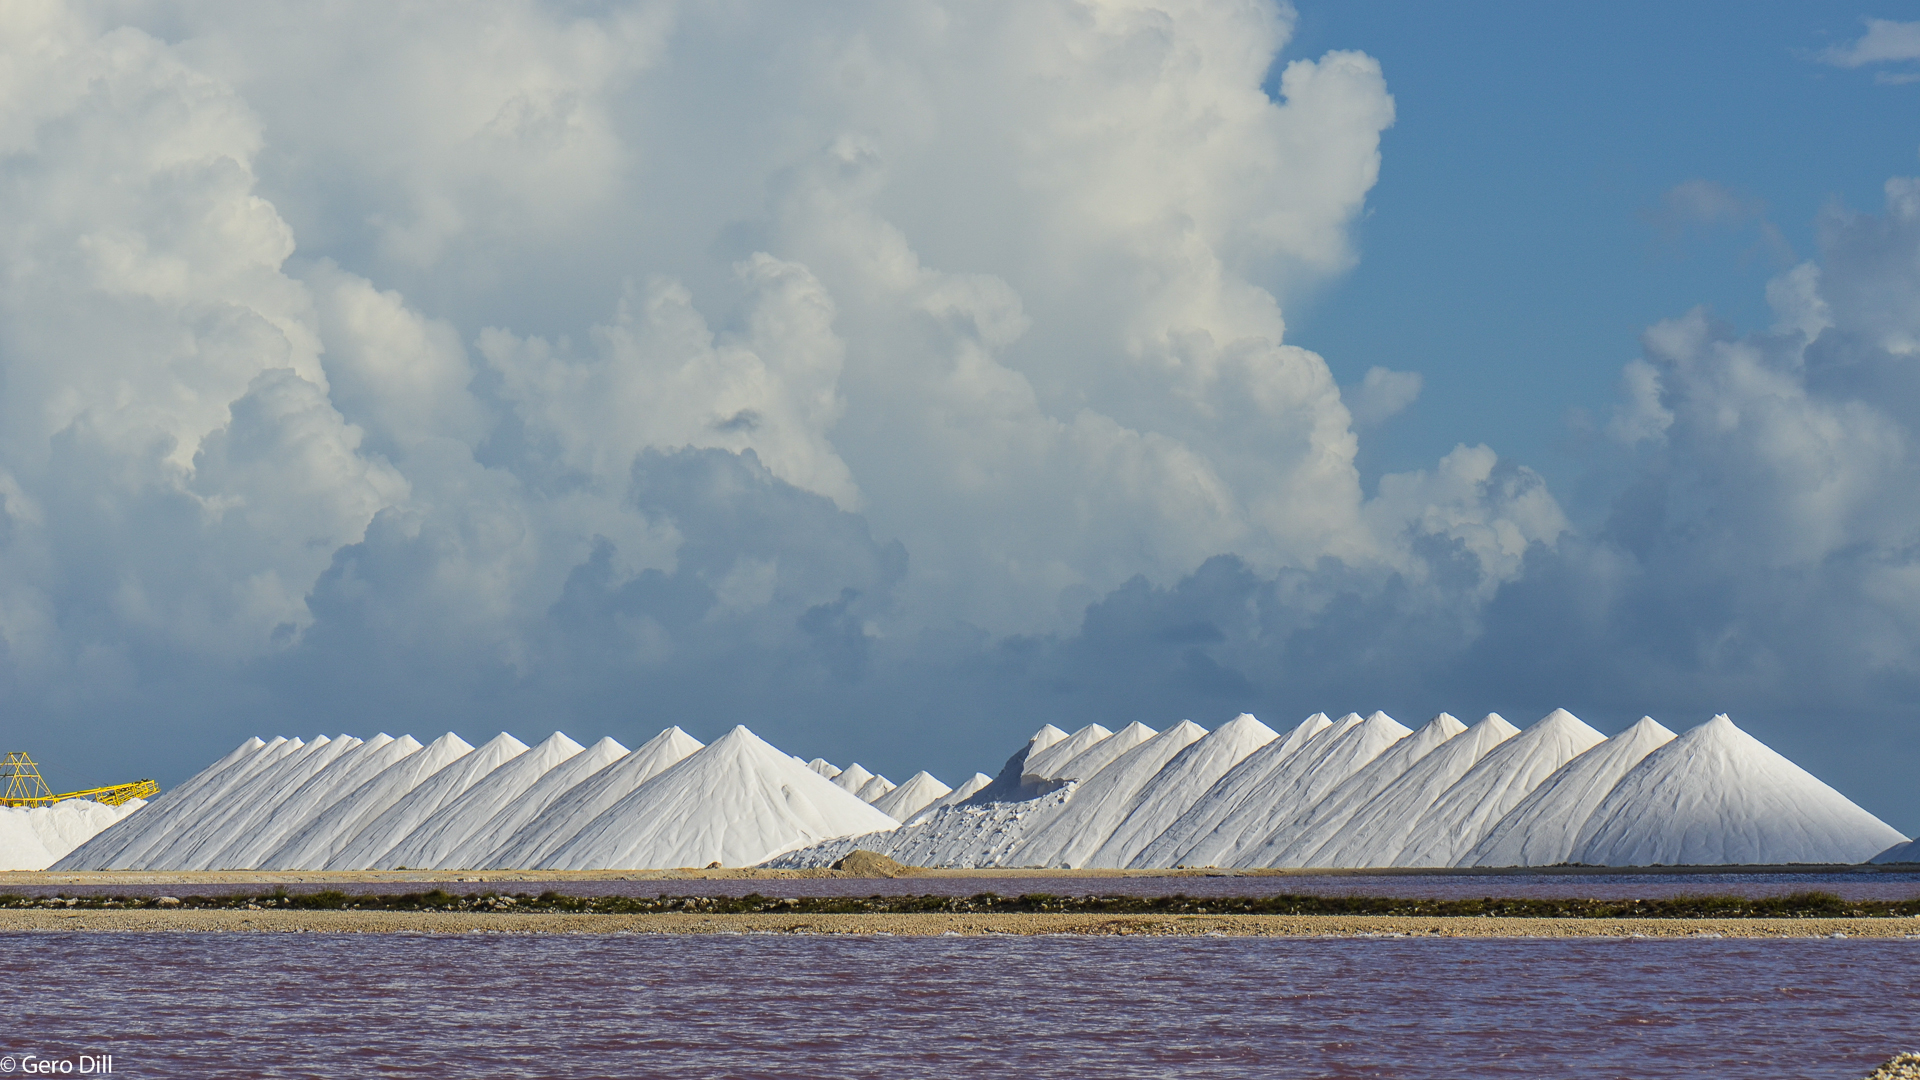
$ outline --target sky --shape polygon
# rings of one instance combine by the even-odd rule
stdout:
[[[783,748],[892,775],[990,773],[1038,725],[1219,723],[1244,710],[1283,726],[1316,711],[1534,719],[1562,706],[1609,733],[1647,714],[1678,730],[1723,713],[1908,834],[1920,830],[1920,462],[1920,24],[1894,11],[1827,5],[1268,4],[1262,0],[896,0],[809,5],[491,0],[452,5],[203,0],[19,0],[0,12],[0,737],[35,754],[56,787],[188,775],[250,734],[611,735],[632,745],[672,723],[707,741],[742,722]]]

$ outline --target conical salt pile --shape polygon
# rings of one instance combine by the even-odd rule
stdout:
[[[324,864],[328,870],[359,870],[375,868],[380,857],[419,826],[499,766],[527,752],[529,747],[511,735],[503,732],[480,747],[462,755],[421,782],[365,825]]]
[[[738,726],[711,745],[685,758],[608,809],[541,864],[543,869],[641,869],[698,866],[752,866],[782,852],[832,838],[893,829],[898,823],[758,738],[744,726]]]
[[[167,865],[168,852],[172,841],[190,830],[208,813],[213,813],[237,792],[242,791],[251,779],[304,745],[300,740],[275,737],[255,752],[235,761],[231,767],[188,797],[172,802],[156,800],[152,809],[157,811],[148,822],[154,826],[139,841],[128,846],[107,868],[144,869]],[[55,866],[67,866],[67,859]]]
[[[537,746],[508,759],[453,799],[440,807],[373,863],[376,869],[437,867],[456,848],[487,823],[496,808],[517,802],[542,776],[584,750],[577,742],[557,731]],[[470,757],[477,758],[486,750],[485,746]]]
[[[359,745],[361,741],[344,735],[336,740],[321,736],[253,777],[220,805],[210,809],[192,828],[174,835],[167,844],[165,865],[167,869],[201,870],[220,868],[219,856],[235,837],[247,834],[270,818],[272,811],[308,780]]]
[[[490,856],[508,842],[520,828],[538,817],[570,791],[627,756],[627,748],[609,736],[604,738],[546,772],[520,797],[502,806],[482,825],[433,865],[440,869],[472,869],[490,865]]]
[[[933,811],[945,806],[956,805],[967,801],[993,783],[993,779],[985,774],[976,772],[973,777],[944,795],[936,799],[912,814],[912,818],[918,819]]]
[[[1248,867],[1298,867],[1352,819],[1356,812],[1402,777],[1411,767],[1437,748],[1468,729],[1449,713],[1442,712],[1406,738],[1402,739],[1307,808],[1271,832],[1261,844],[1251,849],[1241,862]]]
[[[1720,715],[1653,752],[1620,781],[1593,813],[1577,838],[1570,862],[1613,866],[1860,863],[1906,838]]]
[[[904,821],[935,801],[951,793],[952,789],[923,770],[871,803],[875,808],[897,820]],[[984,776],[980,776],[982,783],[989,782]]]
[[[842,771],[824,759],[816,757],[807,763],[809,768],[826,778],[832,780]]]
[[[1551,866],[1567,862],[1579,832],[1592,813],[1623,776],[1655,750],[1673,740],[1675,734],[1646,716],[1631,727],[1563,765],[1509,812],[1455,865],[1466,866]]]
[[[1028,831],[1010,856],[1017,864],[1077,868],[1087,865],[1086,859],[1122,824],[1138,793],[1172,758],[1207,734],[1204,728],[1185,720],[1134,746],[1081,781],[1070,799],[1057,814]],[[1103,746],[1121,739],[1122,732],[1103,742]]]
[[[150,811],[134,819],[125,817],[76,848],[54,864],[56,868],[77,870],[104,869],[121,865],[117,858],[129,848],[161,828],[170,817],[172,807],[197,797],[197,793],[240,762],[256,753],[268,744],[257,737],[249,737],[232,751],[181,784],[161,794],[146,805]]]
[[[445,766],[473,751],[471,745],[449,732],[422,749],[399,760],[326,809],[259,862],[258,869],[315,869],[324,867],[372,821]]]
[[[1237,866],[1279,825],[1313,804],[1329,791],[1413,732],[1379,710],[1330,740],[1315,739],[1242,800],[1238,808],[1181,858],[1185,866]]]
[[[831,778],[831,782],[848,792],[856,795],[875,775],[856,762],[852,762],[849,766]]]
[[[1356,714],[1349,714],[1335,724],[1323,713],[1315,713],[1284,735],[1254,750],[1218,780],[1168,828],[1149,843],[1129,865],[1135,868],[1167,868],[1183,865],[1188,853],[1211,836],[1221,823],[1238,810],[1248,795],[1294,759],[1309,755],[1363,720]]]
[[[875,774],[853,794],[870,804],[893,789],[896,785],[882,775]]]
[[[1158,733],[1152,728],[1136,721],[1130,723],[1119,731],[1097,742],[1070,760],[1052,769],[1052,780],[1061,781],[1090,779],[1129,751],[1155,738]]]
[[[395,739],[381,732],[339,756],[274,806],[263,821],[235,834],[227,844],[207,861],[210,869],[250,869],[259,867],[261,860],[348,794],[401,759],[424,749],[411,735]]]
[[[537,817],[527,822],[484,860],[484,867],[500,869],[532,869],[574,837],[578,831],[638,787],[702,748],[702,744],[674,725],[559,797]]]
[[[1417,822],[1393,865],[1411,867],[1446,867],[1454,865],[1514,807],[1558,769],[1581,754],[1605,741],[1605,737],[1563,709],[1558,709],[1494,749],[1449,789]]]
[[[1306,856],[1305,866],[1343,868],[1382,867],[1392,865],[1413,829],[1427,809],[1496,746],[1519,732],[1496,713],[1490,715],[1425,756],[1390,786],[1352,814],[1347,823],[1316,851]]]
[[[1222,776],[1256,750],[1278,738],[1278,733],[1244,712],[1181,750],[1137,792],[1120,825],[1107,837],[1084,864],[1091,867],[1128,867],[1141,851],[1203,797]]]
[[[1030,748],[1020,776],[1023,785],[1038,785],[1060,780],[1059,772],[1061,768],[1095,745],[1112,736],[1110,730],[1096,723],[1087,725],[1066,738],[1037,751]]]

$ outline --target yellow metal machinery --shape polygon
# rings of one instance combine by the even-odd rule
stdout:
[[[159,793],[159,785],[151,779],[141,779],[136,782],[54,794],[41,776],[37,766],[26,752],[10,752],[0,764],[0,781],[4,781],[4,794],[0,794],[0,806],[15,807],[39,807],[70,799],[82,798],[117,807],[134,798],[149,798]]]

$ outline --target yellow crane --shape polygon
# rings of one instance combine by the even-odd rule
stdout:
[[[136,798],[149,798],[159,793],[159,785],[149,778],[128,783],[55,794],[44,781],[37,766],[26,752],[10,752],[0,764],[0,781],[5,781],[4,794],[0,794],[0,807],[39,807],[70,799],[85,798],[102,804],[118,806]]]

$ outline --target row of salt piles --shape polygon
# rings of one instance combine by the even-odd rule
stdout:
[[[899,821],[739,726],[707,747],[674,726],[631,752],[610,738],[586,748],[559,732],[532,748],[505,733],[476,748],[450,733],[424,746],[410,737],[249,740],[213,765],[78,845],[52,865],[57,870],[304,870],[533,868],[574,869],[745,866],[829,838],[892,829]],[[888,807],[917,810],[955,792],[923,773],[878,795]]]
[[[1071,734],[1043,726],[990,785],[964,803],[930,807],[901,829],[829,842],[772,860],[774,866],[825,865],[860,847],[915,865],[1092,868],[1322,868],[1587,865],[1841,864],[1920,859],[1920,847],[1719,715],[1678,737],[1648,717],[1609,739],[1562,709],[1521,731],[1496,713],[1469,727],[1444,712],[1414,731],[1383,714],[1314,715],[1282,735],[1245,713],[1211,733],[1186,721],[1159,733],[1136,723],[1116,734],[1095,723]]]
[[[1494,713],[1469,728],[1444,712],[1414,732],[1384,714],[1311,717],[1282,735],[1244,713],[1212,733],[1185,720],[1161,732],[1135,722],[1115,733],[1095,723],[1070,734],[1047,724],[992,779],[980,773],[954,790],[922,771],[899,786],[861,767],[788,757],[741,727],[706,748],[676,726],[631,752],[610,738],[585,748],[559,732],[533,748],[504,733],[476,749],[451,733],[424,746],[410,737],[251,740],[135,816],[129,812],[60,859],[56,869],[600,869],[752,864],[824,865],[859,846],[920,866],[1325,867],[1827,863],[1898,858],[1903,837],[1720,716],[1678,738],[1647,717],[1609,740],[1561,709],[1522,732]],[[15,860],[45,864],[62,853],[42,844]]]

